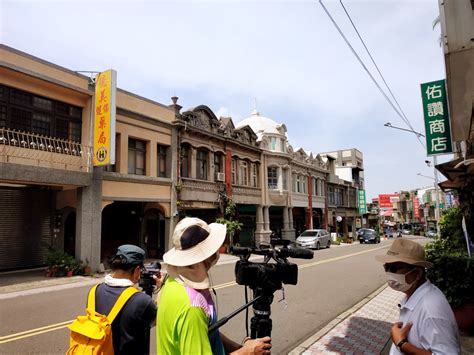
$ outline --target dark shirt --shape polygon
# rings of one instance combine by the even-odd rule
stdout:
[[[112,324],[113,345],[115,354],[149,354],[149,335],[151,325],[156,318],[157,308],[152,298],[144,293],[140,292],[134,294],[127,302],[115,319]],[[125,287],[115,287],[109,286],[103,283],[98,286],[96,292],[96,312],[106,315],[110,312],[113,306],[122,292],[127,288]]]

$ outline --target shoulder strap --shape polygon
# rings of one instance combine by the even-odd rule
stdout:
[[[90,290],[88,296],[87,308],[93,310],[91,311],[95,312],[95,296],[98,285],[94,285]]]
[[[115,304],[110,312],[107,317],[107,318],[111,324],[115,318],[120,311],[131,296],[138,292],[140,292],[135,288],[131,286],[130,286],[122,292]]]

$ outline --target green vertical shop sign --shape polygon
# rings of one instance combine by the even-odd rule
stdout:
[[[367,213],[366,202],[365,190],[358,190],[358,198],[359,214],[362,215]]]
[[[452,153],[452,147],[450,127],[445,81],[445,79],[431,82],[421,84],[422,99],[425,124],[427,151],[428,156],[438,155]]]

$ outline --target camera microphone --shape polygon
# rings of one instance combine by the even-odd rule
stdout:
[[[313,259],[313,251],[307,249],[299,248],[292,248],[288,250],[288,256],[292,258],[307,259]]]

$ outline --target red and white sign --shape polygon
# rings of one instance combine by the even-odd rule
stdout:
[[[382,208],[392,208],[394,203],[398,201],[400,197],[399,198],[399,194],[379,194],[379,207]]]
[[[413,205],[414,204],[413,208],[414,210],[414,216],[415,218],[419,218],[420,217],[419,208],[419,200],[416,196],[414,199]]]

